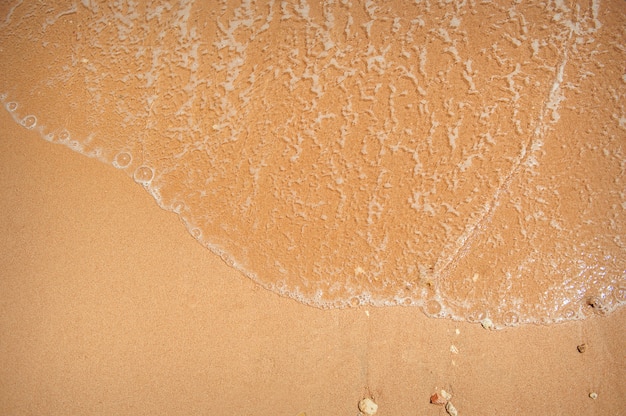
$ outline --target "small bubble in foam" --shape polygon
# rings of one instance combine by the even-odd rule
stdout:
[[[5,104],[5,108],[10,112],[12,112],[16,111],[18,107],[18,103],[12,101]]]
[[[226,263],[228,265],[233,268],[236,268],[237,263],[233,257],[229,255],[225,255],[224,254],[223,259]]]
[[[436,300],[432,299],[430,300],[429,300],[424,304],[423,309],[424,313],[429,316],[438,316],[442,313],[442,308],[441,304]]]
[[[33,115],[27,115],[22,119],[20,123],[23,127],[27,129],[31,129],[35,127],[37,123],[37,118]]]
[[[58,141],[61,143],[65,143],[69,142],[70,138],[71,137],[69,132],[67,130],[63,130],[59,132],[58,137]]]
[[[618,302],[624,304],[622,303],[626,303],[626,287],[620,286],[616,288],[615,288],[612,294],[614,299]]]
[[[49,133],[43,136],[43,138],[47,141],[52,142],[54,140],[55,136],[53,133]]]
[[[566,320],[572,320],[577,317],[577,312],[573,306],[569,305],[570,306],[565,307],[561,313],[562,318]]]
[[[193,228],[191,231],[192,236],[197,239],[200,239],[202,235],[202,231],[198,228]]]
[[[403,298],[405,299],[400,299],[398,303],[403,306],[411,306],[412,304],[412,300],[409,298]]]
[[[286,289],[286,287],[285,282],[281,280],[281,281],[276,282],[275,287],[279,294],[280,293],[284,293]]]
[[[467,321],[475,323],[480,322],[484,319],[486,318],[486,314],[484,312],[480,311],[471,311],[467,316]]]
[[[361,305],[361,300],[357,297],[351,297],[349,301],[349,305],[352,307],[357,307]]]
[[[113,162],[113,166],[119,169],[123,169],[129,166],[132,161],[132,156],[130,153],[126,152],[119,152],[115,157]]]
[[[184,207],[183,203],[181,202],[175,202],[172,206],[172,212],[179,214],[183,211]]]
[[[79,142],[75,140],[71,140],[71,141],[66,142],[66,146],[73,150],[77,152],[82,152],[83,148],[80,142]]]
[[[87,156],[95,158],[100,160],[104,154],[103,149],[98,147],[98,148],[93,149],[91,152],[87,153]]]
[[[505,325],[507,326],[511,326],[515,325],[519,323],[519,317],[517,313],[510,311],[503,315],[503,320]]]
[[[135,181],[139,183],[146,184],[150,182],[153,178],[154,173],[153,172],[152,168],[151,168],[147,166],[140,166],[140,167],[136,169],[134,173],[134,177]]]
[[[0,93],[0,101],[4,102],[6,99],[8,95],[5,93]]]

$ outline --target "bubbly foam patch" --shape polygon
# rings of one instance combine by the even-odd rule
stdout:
[[[625,80],[625,17],[619,1],[579,5],[389,2],[217,2],[209,8],[205,2],[183,1],[168,4],[6,3],[0,9],[1,102],[17,122],[47,139],[120,168],[149,191],[163,208],[177,213],[196,239],[267,289],[318,307],[405,305],[420,307],[428,316],[492,322],[498,327],[532,322],[549,323],[608,313],[626,301]]]

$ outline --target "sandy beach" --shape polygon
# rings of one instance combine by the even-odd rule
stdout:
[[[626,312],[623,308],[609,316],[550,326],[530,325],[490,332],[479,325],[428,318],[416,308],[360,308],[345,310],[318,310],[263,290],[195,242],[174,214],[161,210],[143,189],[117,170],[40,139],[36,134],[17,125],[4,110],[0,114],[0,193],[2,238],[0,242],[0,415],[129,414],[212,415],[357,415],[360,399],[371,396],[379,406],[378,415],[445,415],[445,408],[428,403],[430,395],[445,388],[460,415],[515,415],[550,414],[623,415],[626,393]],[[576,347],[586,344],[582,354]]]
[[[577,3],[439,2],[181,2],[6,2],[0,5],[0,290],[0,415],[267,415],[306,416],[375,415],[626,415],[626,199],[625,24],[624,1]]]

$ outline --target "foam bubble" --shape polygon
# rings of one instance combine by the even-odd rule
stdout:
[[[171,207],[171,211],[177,214],[181,214],[184,210],[185,206],[182,202],[178,201],[177,201],[173,203]]]
[[[626,287],[622,286],[619,286],[614,289],[613,293],[613,297],[618,303],[622,304],[626,303]]]
[[[15,112],[18,108],[19,107],[17,102],[11,101],[12,102],[8,102],[5,104],[5,108],[10,112]]]
[[[361,305],[361,299],[358,297],[351,297],[349,301],[349,305],[352,307],[357,307]]]
[[[131,164],[132,160],[132,156],[130,153],[126,152],[119,152],[115,157],[113,163],[114,166],[119,169],[123,169],[127,167]]]
[[[466,317],[467,317],[467,321],[474,323],[479,323],[484,320],[487,316],[487,314],[483,311],[478,310],[474,310],[469,312]]]
[[[76,140],[69,140],[64,143],[66,146],[76,152],[80,153],[84,153],[84,148],[81,142],[80,142]]]
[[[510,312],[506,312],[503,316],[503,321],[504,325],[509,326],[513,326],[518,324],[520,320],[518,315],[516,312],[508,311]]]
[[[237,262],[234,257],[226,253],[223,253],[221,257],[225,263],[231,267],[236,268]],[[198,237],[201,238],[201,237],[202,236]]]
[[[62,129],[57,135],[57,141],[62,144],[69,144],[71,137],[70,133],[66,129]]]
[[[398,299],[398,304],[404,306],[411,306],[413,302],[411,298],[400,298],[402,299]]]
[[[439,316],[442,312],[442,306],[440,302],[436,300],[432,299],[431,299],[427,301],[426,301],[423,307],[424,313],[430,316]]]
[[[37,118],[33,115],[28,115],[22,119],[20,123],[23,127],[27,129],[31,129],[35,127],[37,123]]]
[[[577,318],[580,313],[580,308],[570,304],[570,305],[565,306],[561,312],[560,311],[560,316],[556,319],[569,320],[573,320]]]
[[[104,158],[105,151],[103,149],[98,147],[99,148],[95,148],[90,151],[85,153],[88,157],[97,159],[102,161],[106,163],[106,161]]]
[[[151,168],[147,166],[139,166],[135,171],[133,176],[136,182],[143,184],[148,184],[153,178],[154,173],[152,168]]]

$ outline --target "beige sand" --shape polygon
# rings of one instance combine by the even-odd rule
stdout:
[[[262,290],[204,249],[188,233],[174,215],[160,210],[146,192],[117,170],[39,139],[35,134],[16,125],[6,112],[0,111],[0,202],[1,206],[0,273],[0,415],[132,414],[293,415],[356,415],[359,399],[371,394],[379,406],[378,415],[443,415],[445,408],[428,403],[430,395],[442,387],[453,394],[452,400],[460,415],[586,414],[619,415],[626,409],[626,312],[623,308],[612,315],[547,327],[528,326],[492,332],[475,325],[426,318],[419,310],[410,308],[364,309],[321,311]],[[588,345],[584,354],[577,351],[578,344]]]

